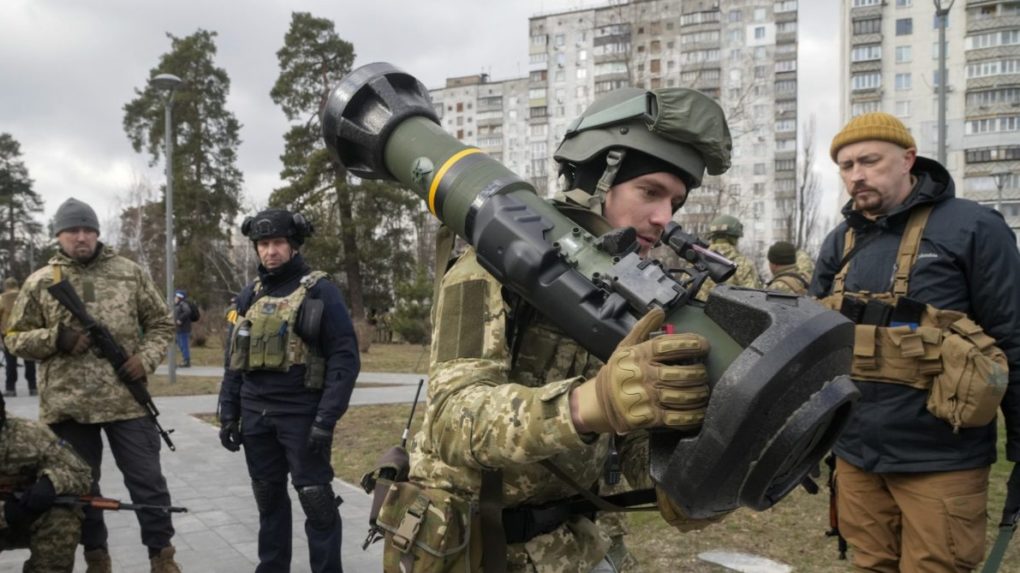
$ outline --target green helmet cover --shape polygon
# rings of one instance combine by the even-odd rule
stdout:
[[[722,174],[730,165],[732,142],[723,111],[716,102],[701,92],[685,88],[668,88],[650,91],[637,88],[623,88],[609,93],[591,104],[587,110],[569,126],[565,137],[554,155],[555,160],[561,163],[582,164],[597,158],[612,148],[635,149],[659,159],[690,175],[694,187],[700,186],[706,170],[710,175]]]
[[[710,222],[708,237],[713,238],[719,236],[726,236],[737,239],[743,236],[743,226],[738,218],[728,215],[719,215]]]

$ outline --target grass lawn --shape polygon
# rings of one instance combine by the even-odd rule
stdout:
[[[365,372],[427,373],[428,369],[428,347],[404,344],[373,344],[370,348],[369,352],[361,354],[361,370]],[[191,355],[191,365],[196,366],[223,366],[223,347],[220,335],[214,334],[208,337],[204,346],[198,347],[193,344],[190,349]],[[179,352],[177,358],[179,365],[181,360]]]
[[[631,516],[631,532],[627,542],[642,564],[638,571],[650,573],[670,571],[715,572],[721,568],[697,561],[696,556],[703,551],[723,548],[763,555],[791,565],[796,571],[825,573],[851,571],[847,561],[838,561],[836,540],[823,535],[828,529],[828,491],[824,488],[814,497],[800,488],[770,510],[763,512],[739,510],[724,521],[699,532],[681,534],[664,524],[655,512],[639,513]],[[410,411],[410,403],[351,407],[338,425],[332,460],[338,477],[356,485],[364,473],[372,469],[377,458],[387,449],[397,444]],[[988,550],[994,542],[1005,494],[1005,483],[1011,468],[1000,452],[1000,461],[993,467],[989,508]],[[1020,540],[1014,539],[999,573],[1020,573]],[[420,427],[424,409],[421,403],[416,410],[412,433]],[[363,524],[351,524],[352,531],[361,532]],[[1004,430],[1000,439],[1000,450],[1004,440]],[[820,485],[824,486],[825,470]]]

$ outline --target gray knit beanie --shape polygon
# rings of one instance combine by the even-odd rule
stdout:
[[[54,235],[58,235],[63,231],[77,227],[84,227],[94,229],[98,233],[100,230],[98,219],[93,209],[87,204],[74,198],[69,198],[59,206],[53,220],[54,230]]]

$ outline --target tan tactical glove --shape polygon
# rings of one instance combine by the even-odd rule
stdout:
[[[712,524],[720,522],[728,515],[728,513],[705,519],[693,519],[687,516],[680,507],[675,504],[662,489],[656,486],[657,505],[663,519],[671,526],[682,532],[688,532],[702,529]]]
[[[707,370],[702,362],[709,349],[709,341],[697,334],[666,334],[648,340],[649,334],[659,329],[666,317],[662,309],[654,309],[637,322],[596,376],[575,388],[578,417],[587,431],[602,433],[612,432],[623,434],[637,429],[662,427],[681,430],[695,430],[701,427],[709,395]]]

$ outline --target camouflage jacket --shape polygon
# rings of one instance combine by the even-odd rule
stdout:
[[[798,249],[796,252],[796,270],[810,282],[814,274],[815,264],[814,259],[805,251]]]
[[[74,356],[58,352],[56,342],[59,323],[81,329],[81,325],[45,289],[54,282],[55,270],[74,287],[93,317],[104,324],[129,355],[139,354],[147,371],[151,373],[163,359],[170,341],[174,335],[174,325],[166,305],[151,279],[139,265],[114,253],[112,249],[100,244],[100,253],[85,266],[60,253],[49,260],[49,265],[34,272],[25,282],[15,302],[5,339],[8,349],[19,357],[39,361],[40,420],[49,424],[72,418],[80,423],[100,423],[141,417],[146,413],[134,400],[108,361],[91,350]]]
[[[412,442],[410,478],[424,487],[439,488],[471,500],[478,500],[482,469],[502,468],[505,506],[531,505],[575,496],[576,492],[538,463],[548,459],[585,486],[598,481],[609,448],[609,436],[581,437],[572,424],[568,399],[570,390],[595,373],[602,364],[535,312],[518,335],[519,347],[513,362],[507,340],[507,319],[510,309],[504,299],[501,285],[477,263],[473,249],[469,249],[444,276],[434,311],[435,328],[431,350],[427,409],[423,426]],[[588,519],[579,516],[552,532],[508,548],[508,566],[511,571],[538,569],[553,572],[589,571],[607,552],[609,537]],[[621,446],[625,474],[633,485],[647,487],[647,434],[635,431]]]
[[[83,495],[88,493],[92,480],[91,469],[70,446],[61,440],[45,425],[39,422],[8,416],[0,435],[0,485],[18,490],[26,488],[43,476],[47,476],[53,484],[57,495]],[[9,526],[4,519],[3,502],[0,500],[0,530]]]
[[[788,293],[799,295],[805,295],[810,282],[810,278],[806,278],[800,273],[796,264],[792,264],[777,268],[772,278],[765,287],[769,290]]]
[[[18,294],[18,288],[12,288],[4,291],[0,296],[0,333],[5,332],[9,321],[14,302]]]
[[[729,285],[750,288],[763,288],[753,262],[738,251],[735,245],[724,239],[713,239],[709,245],[711,250],[729,259],[737,265],[737,270],[731,278],[725,282]],[[705,301],[716,284],[712,279],[707,279],[696,296],[697,300]]]

